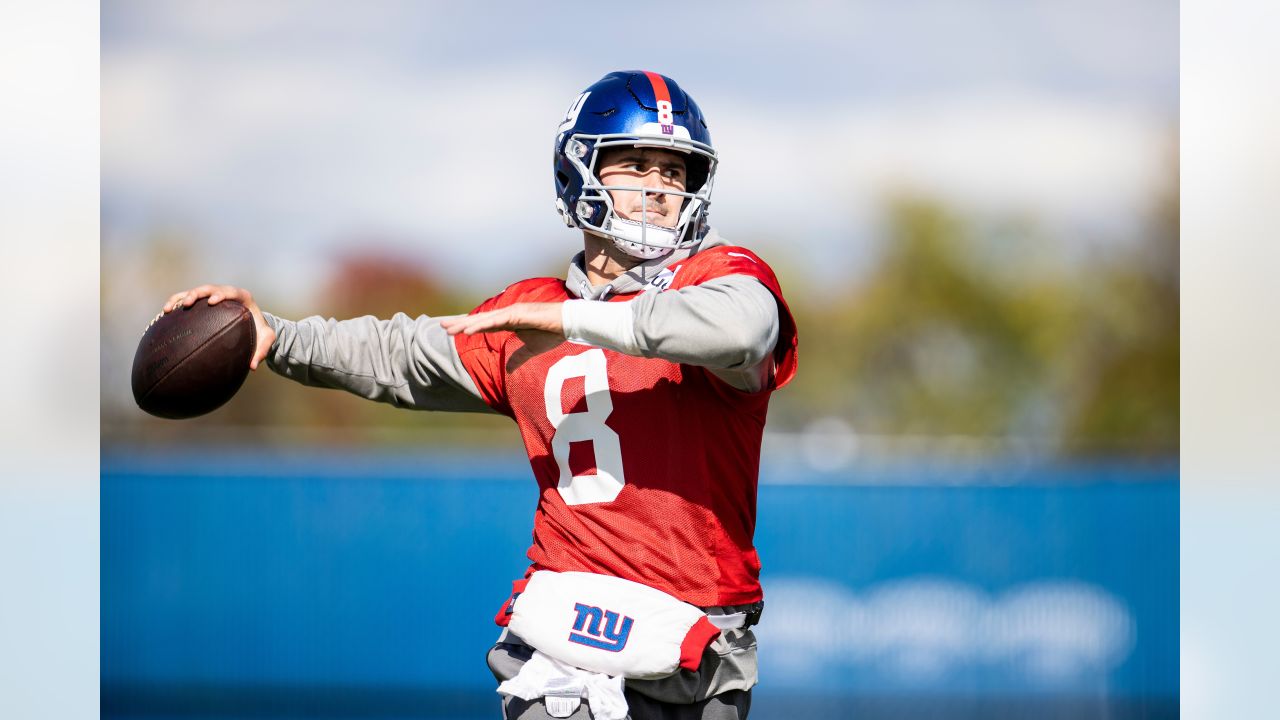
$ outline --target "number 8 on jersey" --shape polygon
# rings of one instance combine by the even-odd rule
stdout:
[[[568,505],[609,502],[615,499],[625,484],[619,435],[604,423],[613,411],[604,351],[597,347],[583,353],[562,358],[549,368],[544,387],[547,418],[555,430],[551,445],[560,473],[557,490]],[[596,473],[574,476],[569,464],[570,442],[591,441],[595,457]],[[584,378],[586,411],[570,413],[563,412],[561,399],[563,386],[567,380],[578,377]]]

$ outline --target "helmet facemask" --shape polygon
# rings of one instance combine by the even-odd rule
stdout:
[[[717,160],[715,151],[708,145],[687,139],[628,134],[607,134],[593,135],[575,134],[567,140],[564,154],[582,179],[582,192],[576,207],[572,209],[575,224],[591,233],[611,239],[619,250],[636,259],[650,260],[664,256],[677,249],[694,245],[705,235],[707,214]],[[670,149],[686,154],[686,191],[666,190],[639,186],[605,185],[596,174],[601,150],[610,147],[644,147]],[[663,195],[681,199],[681,206],[676,224],[672,228],[648,222],[648,209],[651,195]],[[616,212],[611,194],[612,190],[640,192],[641,210],[640,219],[625,219]]]

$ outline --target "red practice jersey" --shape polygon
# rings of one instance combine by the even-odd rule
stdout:
[[[780,334],[775,350],[776,372],[768,388],[754,394],[737,390],[702,367],[628,355],[565,341],[547,347],[529,346],[514,332],[456,335],[458,354],[488,406],[517,421],[540,491],[529,555],[534,569],[595,572],[641,582],[699,607],[747,604],[761,599],[759,558],[753,546],[760,447],[770,393],[795,376],[797,331],[772,270],[757,255],[741,247],[723,246],[705,250],[669,267],[670,291],[729,275],[746,275],[760,280],[778,300]],[[476,308],[476,313],[520,302],[559,302],[574,299],[560,279],[540,278],[518,282]],[[613,296],[609,302],[629,302],[638,294]]]

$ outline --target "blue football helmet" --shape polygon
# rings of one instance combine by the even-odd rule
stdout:
[[[695,101],[673,80],[656,73],[641,71],[612,72],[579,94],[559,125],[555,143],[554,164],[557,209],[566,224],[612,239],[618,248],[632,257],[648,260],[698,243],[708,230],[707,217],[717,160],[706,121]],[[686,154],[686,193],[635,186],[605,186],[596,175],[600,149],[617,146],[669,148]],[[644,209],[652,193],[684,198],[676,226],[668,228],[646,222]],[[620,217],[615,213],[610,190],[641,191],[642,209],[640,222]]]

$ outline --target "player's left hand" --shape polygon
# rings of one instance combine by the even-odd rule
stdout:
[[[516,303],[503,308],[469,315],[441,319],[441,326],[452,335],[465,334],[470,335],[482,332],[537,330],[563,337],[562,311],[561,303]]]

